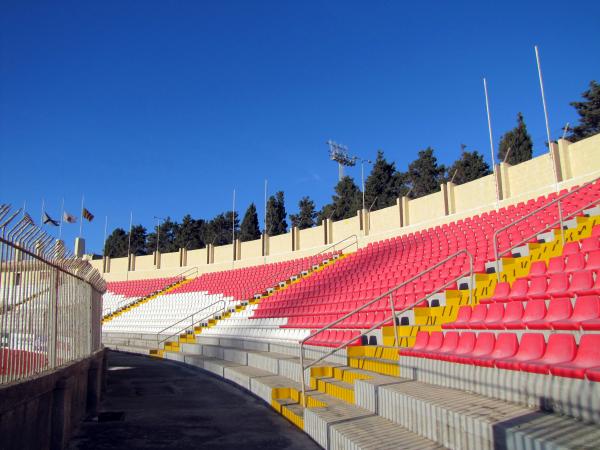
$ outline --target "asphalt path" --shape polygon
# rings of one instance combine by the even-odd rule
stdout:
[[[107,389],[101,404],[98,417],[83,422],[69,443],[69,450],[110,449],[241,449],[284,449],[288,450],[320,448],[314,441],[261,400],[244,390],[196,368],[167,360],[156,359],[141,355],[108,351]]]

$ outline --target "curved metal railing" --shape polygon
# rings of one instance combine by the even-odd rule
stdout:
[[[163,329],[156,334],[157,348],[159,348],[162,343],[183,332],[190,328],[194,329],[193,328],[196,324],[200,323],[209,318],[221,312],[225,311],[228,301],[224,299],[221,299],[208,305],[188,316],[174,323]],[[197,320],[193,320],[195,316],[209,308],[210,308],[219,303],[223,303],[223,307],[215,311],[213,311],[208,314]],[[186,321],[191,318],[190,324],[186,324],[183,328],[178,329],[178,331],[167,336],[161,339],[161,335],[166,331]]]
[[[472,300],[474,285],[473,274],[474,258],[471,252],[466,249],[462,249],[407,280],[397,285],[386,292],[380,295],[311,334],[305,338],[300,343],[300,359],[302,382],[302,393],[301,400],[304,406],[306,406],[306,392],[305,371],[342,349],[345,348],[353,342],[380,327],[391,320],[394,327],[395,348],[399,349],[399,341],[396,320],[398,315],[410,310],[422,303],[428,299],[467,275],[470,277],[469,301],[471,304]],[[338,324],[355,314],[361,311],[380,300],[389,296],[390,302],[391,315],[370,328],[326,353],[317,359],[312,361],[308,364],[304,366],[304,347],[307,341]],[[462,273],[456,277],[425,296],[399,311],[395,311],[393,299],[393,294],[402,287],[417,280],[425,274],[430,272],[447,263],[461,254],[466,254],[469,259],[469,271]]]
[[[596,182],[597,178],[576,188],[560,196],[509,224],[495,231],[493,237],[493,243],[495,262],[495,270],[499,281],[500,279],[500,273],[499,266],[501,257],[507,254],[512,250],[517,247],[524,244],[538,235],[551,229],[559,225],[561,232],[561,239],[564,245],[564,222],[570,218],[583,211],[600,203],[600,199],[593,200],[582,207],[563,216],[563,211],[560,203],[566,198],[579,192],[584,188]],[[556,204],[557,204],[559,219],[540,228],[533,234],[508,247],[507,249],[499,252],[498,243],[498,238],[499,234],[533,216],[538,214],[542,211]]]

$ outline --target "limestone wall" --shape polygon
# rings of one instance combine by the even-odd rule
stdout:
[[[417,199],[399,198],[396,205],[366,214],[366,227],[361,227],[360,213],[350,218],[332,223],[329,228],[328,243],[334,243],[353,235],[357,237],[360,247],[382,239],[405,234],[470,216],[546,194],[556,190],[584,183],[600,176],[600,134],[573,144],[563,140],[552,146],[558,179],[558,186],[552,168],[553,158],[547,153],[515,166],[502,163],[497,166],[499,205],[496,199],[496,178],[493,174],[463,185],[442,184],[440,191]],[[203,273],[287,260],[316,254],[327,247],[324,226],[319,226],[311,229],[301,230],[294,246],[291,232],[279,236],[267,237],[267,255],[262,254],[262,239],[241,243],[239,259],[233,262],[233,245],[214,246],[214,259],[209,258],[210,252],[206,249],[187,251],[187,264],[181,267],[179,251],[161,255],[161,268],[157,271],[152,255],[134,258],[133,270],[127,271],[127,258],[112,258],[104,265],[102,260],[94,260],[90,263],[105,275],[106,281],[152,278],[176,275],[192,267],[196,267],[199,274]]]

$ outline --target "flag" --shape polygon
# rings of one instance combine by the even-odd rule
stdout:
[[[83,208],[82,214],[83,218],[84,218],[90,222],[94,219],[94,215],[88,210],[85,208]]]
[[[75,216],[72,215],[65,211],[63,213],[63,221],[69,223],[76,223],[77,220]]]
[[[53,219],[45,212],[44,212],[42,220],[43,225],[44,224],[50,224],[55,226],[59,226],[59,222]]]

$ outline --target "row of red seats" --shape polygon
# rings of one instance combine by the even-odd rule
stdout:
[[[593,381],[600,381],[600,334],[586,334],[581,337],[578,347],[572,334],[551,334],[546,345],[544,334],[523,333],[520,343],[515,333],[501,333],[496,336],[490,332],[476,334],[472,332],[447,332],[444,336],[443,332],[418,332],[414,348],[400,350],[400,355],[441,360],[456,363],[513,370],[575,378],[587,378]]]
[[[546,198],[542,198],[426,230],[368,245],[327,270],[316,274],[284,291],[262,301],[255,313],[255,317],[298,317],[346,310],[340,303],[365,302],[419,273],[451,254],[449,249],[467,248],[474,253],[477,271],[483,271],[485,262],[493,255],[493,243],[491,237],[496,230],[557,197],[555,193]],[[558,217],[558,205],[554,205],[499,234],[500,250],[531,235],[532,230],[541,230],[543,226]],[[596,182],[573,194],[568,202],[563,202],[563,211],[575,210],[593,198],[600,198],[600,183]],[[412,293],[429,293],[448,279],[436,269],[408,286],[406,290]],[[448,268],[458,261],[459,270],[466,269],[466,258],[458,258],[448,263]],[[378,311],[378,305],[368,310]]]
[[[179,280],[179,277],[170,277],[168,278],[161,278],[142,280],[136,280],[112,282],[107,283],[107,291],[127,297],[144,297],[167,287]]]
[[[267,288],[298,274],[303,270],[310,269],[314,264],[319,264],[325,259],[333,257],[333,253],[327,253],[294,260],[212,273],[204,274],[190,282],[174,290],[173,293],[181,293],[203,291],[211,293],[222,293],[227,296],[231,296],[239,300],[251,298],[256,294],[264,292]]]
[[[372,312],[361,312],[354,314],[331,328],[350,329],[367,329],[378,323],[385,321],[387,317],[392,317],[388,307],[387,315],[384,311]],[[320,328],[341,318],[345,314],[320,314],[309,316],[296,316],[290,317],[286,325],[280,328]],[[392,323],[390,318],[389,324],[391,327]]]
[[[337,347],[349,341],[349,346],[357,346],[362,344],[359,331],[348,330],[344,331],[336,330],[324,330],[323,332],[307,340],[306,343],[308,345],[330,347]],[[311,334],[315,332],[317,330],[312,330]]]
[[[584,296],[576,298],[574,309],[570,298],[550,299],[548,309],[544,300],[529,300],[524,308],[522,302],[512,302],[505,305],[501,303],[494,303],[489,305],[481,304],[474,307],[468,306],[461,306],[458,312],[457,318],[454,322],[443,324],[442,329],[523,329],[586,330],[600,330],[600,298],[596,295],[591,296]]]

